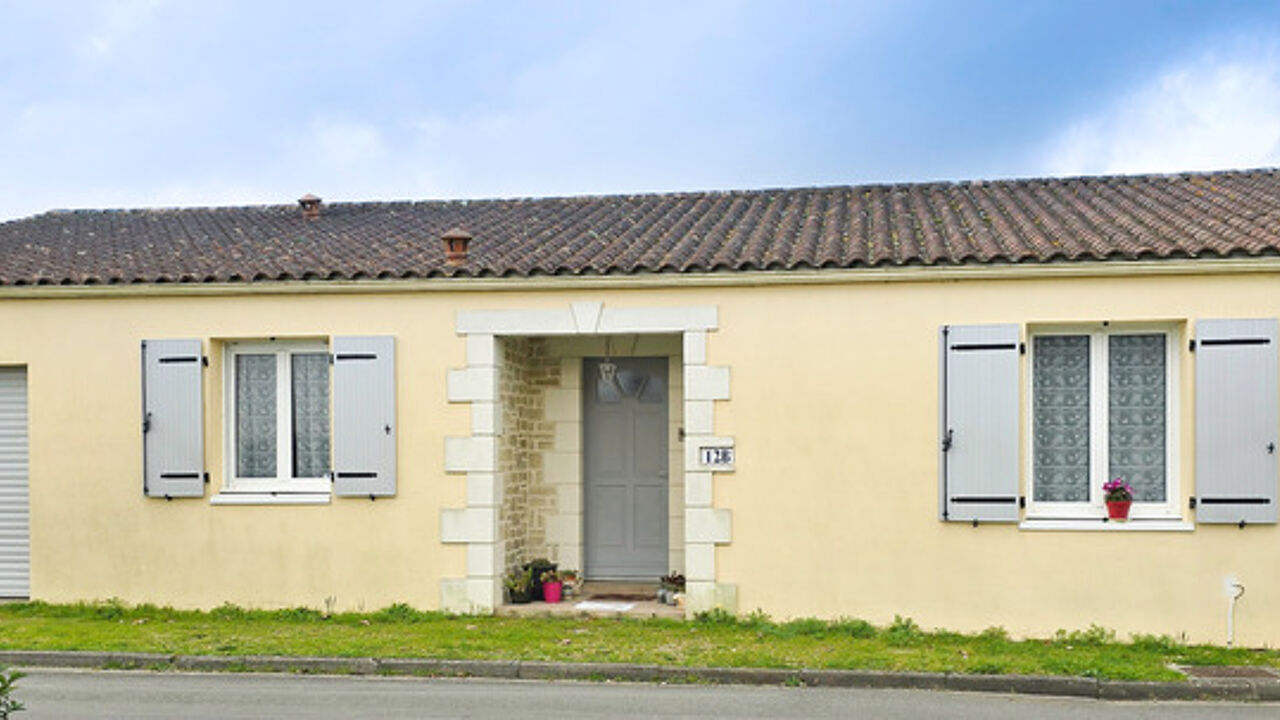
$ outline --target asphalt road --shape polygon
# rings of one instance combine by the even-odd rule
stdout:
[[[872,718],[890,720],[924,718],[989,719],[1034,717],[1038,720],[1133,718],[1245,720],[1280,717],[1280,704],[1106,702],[1084,699],[907,690],[843,689],[484,680],[199,673],[166,673],[35,669],[20,681],[15,696],[29,708],[14,720],[94,718],[218,718],[495,718],[547,718],[555,720],[584,718]]]

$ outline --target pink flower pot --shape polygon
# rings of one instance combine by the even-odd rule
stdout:
[[[562,582],[556,581],[544,582],[542,585],[543,594],[545,602],[550,603],[559,603],[562,598],[562,592],[563,586]]]
[[[1109,518],[1115,520],[1127,520],[1129,515],[1130,508],[1132,501],[1106,501]]]

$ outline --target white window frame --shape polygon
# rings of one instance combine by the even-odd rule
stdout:
[[[224,493],[330,493],[332,488],[330,473],[314,478],[295,478],[290,476],[293,465],[292,418],[292,376],[290,358],[294,353],[321,353],[331,355],[328,340],[290,340],[238,341],[226,343],[223,354],[224,446]],[[276,422],[277,444],[277,478],[245,478],[237,476],[238,463],[236,437],[236,381],[235,374],[236,356],[243,354],[275,354],[277,364],[277,413]],[[330,371],[330,438],[333,432],[332,375]],[[329,467],[332,468],[332,443]]]
[[[1148,519],[1171,520],[1181,519],[1178,440],[1181,415],[1179,407],[1181,358],[1183,326],[1180,322],[1158,323],[1093,323],[1038,325],[1027,327],[1026,411],[1025,415],[1027,499],[1026,518],[1031,519],[1102,519],[1107,517],[1102,483],[1108,481],[1109,453],[1108,428],[1109,420],[1108,337],[1113,335],[1162,334],[1166,337],[1165,502],[1133,502],[1129,517],[1138,520]],[[1088,335],[1090,339],[1090,465],[1089,501],[1085,502],[1036,502],[1035,497],[1035,444],[1034,423],[1035,337],[1056,335]]]

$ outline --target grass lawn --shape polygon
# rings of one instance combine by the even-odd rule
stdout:
[[[809,619],[778,623],[759,615],[736,618],[720,612],[689,621],[594,618],[502,618],[423,613],[399,604],[375,613],[326,615],[311,609],[252,611],[228,605],[205,613],[110,602],[56,606],[38,602],[0,605],[0,650],[76,650],[146,652],[193,655],[265,655],[611,662],[696,666],[836,669],[1085,676],[1109,679],[1180,681],[1167,664],[1280,666],[1280,652],[1186,645],[1166,637],[1139,637],[1120,643],[1104,628],[1059,633],[1052,639],[1013,641],[999,627],[974,635],[922,630],[911,620],[899,618],[889,627],[876,627],[857,619],[828,622]]]

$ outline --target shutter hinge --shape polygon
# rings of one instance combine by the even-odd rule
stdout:
[[[1019,496],[1019,508],[1021,508],[1025,509],[1026,507],[1026,497],[1024,496]]]
[[[1026,342],[1019,342],[1019,355],[1026,355]]]
[[[203,367],[209,367],[209,361],[208,356],[203,356],[202,354],[201,358],[201,362]]]
[[[203,484],[208,485],[210,481],[209,473],[206,471],[207,472],[203,472]]]
[[[1197,501],[1195,496],[1191,496],[1189,500],[1189,508],[1194,510],[1197,506]]]
[[[150,431],[151,427],[151,417],[152,413],[148,410],[144,415],[142,426],[142,431],[144,434]]]
[[[1189,340],[1189,352],[1195,352],[1196,348],[1196,341],[1194,338]]]
[[[941,449],[943,453],[948,452],[952,448],[953,442],[953,429],[948,429],[943,439]]]

